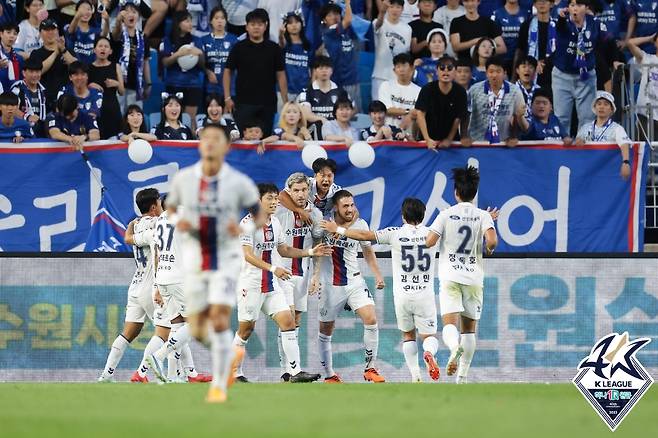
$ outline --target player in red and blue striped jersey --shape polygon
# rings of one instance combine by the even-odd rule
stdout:
[[[279,189],[273,184],[259,184],[261,214],[266,216],[262,227],[250,226],[255,222],[251,213],[241,220],[242,229],[252,229],[252,232],[243,232],[240,236],[245,262],[240,273],[238,300],[238,317],[239,327],[234,339],[234,344],[243,349],[255,327],[258,317],[261,312],[273,319],[280,329],[282,347],[286,360],[286,372],[290,374],[289,382],[311,382],[319,379],[320,375],[307,373],[301,370],[300,355],[293,314],[288,305],[279,280],[285,281],[291,279],[291,272],[282,266],[282,257],[298,258],[329,255],[332,251],[327,245],[321,244],[306,250],[292,247],[286,244],[280,222],[274,215],[278,205]],[[240,362],[235,379],[246,382]]]

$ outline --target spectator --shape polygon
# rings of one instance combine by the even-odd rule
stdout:
[[[8,1],[4,0],[0,0],[0,26],[7,24],[16,22],[16,18],[15,9],[13,5]]]
[[[597,18],[601,24],[601,27],[610,37],[606,39],[605,43],[597,45],[595,54],[597,79],[597,89],[604,89],[610,93],[612,90],[612,84],[613,68],[623,64],[626,60],[620,50],[626,46],[627,40],[630,36],[622,38],[621,21],[628,21],[633,14],[632,7],[627,0],[593,0],[590,8],[590,12],[595,12]]]
[[[191,129],[182,123],[182,117],[184,97],[182,93],[170,94],[164,91],[161,95],[162,101],[161,119],[157,126],[151,128],[151,132],[160,140],[192,140],[194,137]]]
[[[404,133],[400,129],[393,125],[386,124],[386,117],[387,109],[385,104],[377,100],[373,100],[369,105],[368,111],[372,124],[369,128],[363,129],[361,132],[361,140],[369,142],[385,140],[405,140],[406,138]]]
[[[308,141],[312,140],[310,133],[306,126],[306,121],[299,104],[292,102],[288,102],[283,106],[279,120],[279,127],[274,129],[274,135],[278,137],[279,140],[294,142],[301,150],[304,146],[304,141]]]
[[[495,40],[497,53],[502,56],[506,51],[505,43],[502,38],[502,32],[499,26],[486,16],[479,16],[478,9],[481,0],[464,0],[463,4],[466,12],[464,16],[453,19],[450,29],[450,36],[452,48],[460,59],[470,59],[470,49],[477,44],[482,37],[488,37]]]
[[[246,22],[249,22],[246,18],[249,13],[258,7],[258,0],[222,0],[221,3],[224,8],[227,12],[227,31],[235,35],[240,36],[246,32]]]
[[[151,40],[152,47],[159,47],[160,41],[164,35],[165,27],[164,21],[166,17],[170,17],[179,12],[183,12],[187,10],[187,2],[184,0],[150,0],[150,3],[146,0],[126,0],[129,1],[134,1],[139,8],[141,16],[147,19],[143,26],[143,34],[145,38]],[[228,3],[228,0],[221,0],[225,3]]]
[[[131,142],[137,139],[142,139],[150,142],[158,139],[154,134],[149,133],[146,123],[145,116],[141,107],[135,104],[129,105],[121,123],[120,140],[124,142],[133,143]]]
[[[96,120],[93,119],[86,114],[79,111],[79,106],[77,98],[73,95],[63,95],[58,98],[56,106],[56,112],[48,116],[46,123],[49,135],[51,139],[68,143],[77,149],[82,150],[84,141],[95,141],[100,139],[100,134]]]
[[[118,55],[118,63],[121,69],[125,89],[125,93],[120,101],[122,112],[131,104],[141,104],[147,97],[150,91],[151,83],[151,74],[149,62],[150,52],[146,44],[145,36],[138,28],[140,17],[140,9],[142,3],[137,0],[122,1],[120,11],[117,16],[112,33],[112,39],[115,44],[115,51]]]
[[[408,24],[415,19],[417,19],[419,16],[418,0],[403,0],[403,9],[400,18],[401,22]],[[377,0],[379,10],[381,10],[383,4],[385,4],[386,0]]]
[[[496,50],[495,41],[490,38],[484,37],[479,40],[477,44],[471,48],[473,69],[472,67],[473,84],[481,81],[486,80],[486,63],[490,58],[496,54]]]
[[[0,122],[0,140],[10,140],[14,143],[20,143],[26,138],[33,138],[34,134],[28,122],[19,116],[19,98],[13,92],[8,91],[0,94],[0,111],[1,115]]]
[[[501,7],[505,0],[481,0],[478,7],[478,13],[482,16],[487,17],[491,17],[494,11]]]
[[[504,142],[508,147],[516,146],[518,139],[516,131],[518,124],[519,118],[524,119],[526,112],[524,100],[520,90],[505,80],[504,60],[498,56],[493,56],[487,63],[487,80],[473,85],[469,90],[468,95],[469,109],[471,113],[468,131],[473,141],[477,142],[486,141],[492,144]],[[466,140],[462,137],[462,143]]]
[[[540,88],[536,83],[536,74],[537,62],[532,56],[524,56],[518,60],[515,70],[515,76],[519,79],[515,82],[523,95],[527,110],[527,117],[529,117],[531,113],[531,106],[534,92]]]
[[[658,20],[658,6],[655,1],[649,0],[631,0],[630,2],[632,15],[629,19],[628,27],[627,38],[634,37],[643,37],[650,36],[656,33]],[[645,42],[638,47],[648,54],[656,54],[656,47],[649,42]]]
[[[103,11],[102,16],[102,28],[93,27],[91,24],[94,8],[91,0],[79,0],[75,6],[75,14],[71,22],[65,29],[67,36],[67,46],[69,49],[78,60],[88,65],[92,63],[95,57],[94,52],[94,44],[97,38],[102,35],[107,35],[109,30],[109,16],[107,11]]]
[[[206,94],[216,93],[224,97],[223,80],[223,70],[230,52],[238,40],[236,36],[226,31],[226,12],[220,5],[212,9],[210,16],[211,33],[205,36],[201,40],[201,46],[204,53],[205,61],[205,90]]]
[[[234,117],[237,124],[242,130],[242,125],[248,120],[259,120],[263,131],[265,135],[270,135],[272,131],[273,120],[277,105],[277,100],[275,84],[278,83],[282,101],[288,102],[287,85],[282,51],[279,46],[265,37],[269,17],[264,9],[256,9],[247,14],[247,38],[237,43],[229,55],[224,71],[223,79],[225,106],[226,112],[232,112],[235,106]],[[232,75],[237,73],[236,88],[236,100],[234,104],[229,93]]]
[[[273,134],[264,138],[263,132],[258,121],[254,120],[248,120],[244,122],[243,135],[243,141],[252,142],[256,142],[258,146],[257,147],[257,151],[258,155],[262,155],[265,153],[267,144],[273,143],[279,140],[278,136]]]
[[[420,133],[428,148],[433,150],[437,147],[447,147],[455,140],[459,140],[458,131],[461,125],[465,126],[468,120],[467,101],[467,95],[465,89],[454,82],[456,71],[456,61],[450,55],[446,55],[439,60],[437,67],[439,79],[425,85],[421,90],[416,103],[417,121]],[[466,137],[462,139],[465,146],[470,146],[470,143]]]
[[[521,130],[523,131],[522,140],[538,141],[551,140],[560,141],[565,145],[570,145],[572,141],[569,135],[552,111],[552,97],[549,91],[539,87],[532,95],[531,108],[531,114],[526,123],[522,121]]]
[[[118,64],[109,60],[112,53],[110,40],[106,37],[100,37],[95,42],[94,50],[95,56],[95,60],[89,67],[89,81],[93,87],[102,89],[103,97],[100,113],[99,124],[101,138],[106,139],[118,135],[121,125],[121,113],[120,106],[117,94],[123,95],[125,92],[122,73]]]
[[[192,18],[193,28],[192,33],[196,38],[201,38],[209,34],[211,30],[209,23],[209,0],[186,0],[186,8]]]
[[[519,0],[506,0],[504,6],[494,11],[491,18],[500,28],[502,32],[502,38],[505,44],[506,50],[503,58],[507,63],[508,74],[511,74],[514,63],[514,57],[516,52],[517,44],[519,37],[521,25],[528,19],[528,11],[520,7]]]
[[[596,96],[591,108],[596,117],[592,123],[584,123],[579,129],[575,143],[576,146],[581,146],[586,142],[596,142],[615,143],[620,147],[622,158],[620,176],[624,179],[628,179],[630,175],[630,171],[629,150],[631,141],[623,127],[617,123],[613,121],[612,117],[616,111],[614,98],[610,93],[603,91],[597,91]]]
[[[322,126],[329,120],[333,120],[333,106],[336,101],[340,99],[350,99],[349,94],[330,80],[333,71],[331,59],[325,56],[317,56],[314,60],[312,66],[312,71],[314,80],[307,89],[303,90],[298,97],[298,101],[312,137],[314,140],[322,140]]]
[[[42,43],[40,37],[39,30],[39,26],[42,20],[38,17],[38,12],[43,9],[44,4],[42,0],[26,0],[24,4],[28,17],[20,22],[19,27],[19,34],[14,48],[26,59],[28,58],[32,51],[40,47]]]
[[[278,42],[280,37],[282,27],[284,23],[281,18],[285,17],[294,12],[294,15],[302,16],[301,8],[302,0],[259,0],[257,7],[266,10],[270,18],[269,37],[271,41]]]
[[[443,29],[442,25],[433,20],[434,13],[436,9],[436,0],[418,0],[418,6],[420,15],[418,19],[411,21],[409,24],[412,30],[411,51],[414,59],[421,58],[426,58],[430,56],[429,45],[427,38],[429,32],[435,29]]]
[[[569,18],[565,9],[560,10],[557,25],[557,47],[554,59],[554,67],[552,73],[552,84],[556,115],[564,127],[571,126],[572,109],[575,102],[577,116],[581,126],[592,121],[593,117],[589,110],[592,106],[596,91],[595,50],[597,45],[605,42],[610,37],[601,27],[601,23],[591,15],[587,14],[587,9],[590,4],[590,0],[570,0],[568,11]]]
[[[447,0],[447,3],[436,10],[434,14],[433,20],[441,25],[446,32],[449,33],[453,19],[465,15],[465,8],[460,4],[460,0]],[[454,57],[457,56],[450,44],[447,45],[447,53]]]
[[[471,60],[457,59],[455,63],[455,77],[454,81],[461,86],[467,91],[473,83],[473,69],[472,65]]]
[[[650,43],[658,47],[658,41],[657,34],[645,37],[634,38],[628,41],[628,48],[635,59],[635,63],[641,65],[641,69],[642,75],[636,104],[638,109],[638,122],[640,125],[640,131],[644,134],[646,141],[653,141],[658,134],[658,56],[644,52],[639,46]],[[653,129],[649,129],[650,120],[652,121]],[[653,133],[653,138],[649,138],[649,133]]]
[[[34,132],[36,137],[47,137],[44,124],[47,114],[45,89],[40,82],[42,67],[42,63],[32,59],[28,59],[24,64],[23,69],[23,80],[15,82],[11,90],[19,98],[19,116],[28,121]]]
[[[202,45],[192,36],[192,18],[188,11],[175,12],[170,36],[165,38],[161,45],[160,56],[165,69],[165,88],[168,94],[182,93],[184,109],[192,121],[192,129],[195,130],[196,117],[198,106],[202,98],[202,82],[200,74],[203,70],[204,64],[204,52],[197,45]],[[189,65],[184,64],[185,61],[191,61]]]
[[[98,121],[100,116],[103,99],[102,87],[97,85],[89,86],[88,66],[80,61],[75,61],[69,67],[69,77],[70,83],[64,86],[60,91],[58,98],[62,95],[72,95],[76,97],[79,105],[80,112],[90,116],[94,120]]]
[[[552,59],[557,47],[557,20],[553,19],[550,14],[552,5],[550,0],[533,0],[535,8],[537,12],[535,16],[531,17],[522,24],[519,33],[519,38],[515,56],[517,60],[524,56],[530,56],[537,60],[537,83],[543,88],[551,90],[551,75],[553,64]]]
[[[338,99],[334,105],[333,110],[334,120],[329,121],[322,126],[322,133],[324,140],[343,143],[349,146],[359,138],[359,133],[350,123],[354,110],[352,101],[348,99]]]
[[[322,32],[322,41],[323,47],[332,61],[334,68],[331,79],[349,94],[354,101],[357,108],[361,108],[361,99],[358,76],[358,54],[355,41],[357,37],[351,25],[352,17],[351,2],[347,0],[345,4],[344,16],[339,6],[333,3],[327,3],[319,13],[323,23]]]
[[[301,11],[289,13],[285,16],[279,37],[279,43],[283,50],[286,76],[290,101],[294,101],[306,86],[307,87],[310,81],[309,68],[311,64],[311,51],[310,42],[306,39]]]
[[[240,138],[240,132],[233,120],[223,117],[223,113],[224,101],[222,95],[211,93],[206,96],[206,114],[200,126],[197,130],[197,137],[200,130],[204,127],[210,124],[216,124],[225,127],[229,137],[232,141]]]
[[[428,33],[427,37],[428,47],[430,52],[430,56],[414,60],[415,71],[413,77],[414,83],[422,87],[426,84],[433,81],[438,80],[437,66],[439,60],[446,52],[448,37],[446,33],[443,29],[434,29]]]
[[[388,118],[387,123],[395,126],[409,133],[414,126],[416,118],[416,111],[414,107],[420,91],[420,87],[412,82],[413,68],[412,59],[410,55],[406,53],[402,53],[395,56],[393,61],[395,78],[396,79],[384,82],[380,86],[378,96],[380,101],[386,105]]]
[[[596,0],[593,6],[599,21],[605,25],[607,30],[614,38],[618,46],[621,48],[625,47],[628,38],[630,38],[632,31],[630,20],[634,15],[633,2],[628,0]],[[625,33],[626,39],[618,38]],[[654,30],[656,22],[654,20]]]
[[[19,29],[17,24],[13,23],[8,23],[0,26],[0,82],[4,90],[9,90],[14,82],[22,79],[22,68],[24,60],[14,49],[14,45],[18,35]]]
[[[373,100],[378,99],[379,90],[382,83],[386,81],[391,81],[396,80],[393,71],[393,57],[399,54],[410,52],[411,44],[411,35],[412,31],[408,24],[401,21],[400,18],[404,5],[404,0],[390,0],[390,2],[385,2],[380,10],[377,18],[373,23],[375,34],[375,61],[372,76],[372,92]]]
[[[37,62],[41,62],[43,66],[41,81],[46,90],[47,108],[49,112],[54,110],[56,105],[58,93],[67,82],[68,74],[68,70],[67,66],[77,60],[68,50],[65,45],[64,39],[59,37],[58,26],[55,21],[51,19],[46,19],[40,25],[40,33],[43,44],[41,48],[33,50],[29,58]]]

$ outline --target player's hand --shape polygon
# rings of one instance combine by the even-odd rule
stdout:
[[[304,224],[308,225],[312,225],[313,221],[310,212],[304,209],[302,210],[297,211],[297,213]]]
[[[385,288],[386,286],[384,279],[380,276],[377,276],[376,279],[376,289],[380,290]]]
[[[188,220],[184,219],[180,219],[176,225],[176,227],[179,231],[186,232],[187,232],[193,229],[192,225]]]
[[[492,209],[491,207],[487,207],[486,211],[489,213],[494,221],[497,220],[497,219],[499,215],[499,211],[496,206]]]
[[[280,267],[276,267],[274,273],[275,276],[283,280],[287,280],[291,278],[291,272],[284,268]]]
[[[332,255],[332,247],[324,243],[319,243],[321,244],[316,245],[313,249],[314,256],[328,256]]]
[[[461,139],[461,145],[464,147],[471,147],[473,143],[472,138],[467,136],[462,138]]]
[[[241,230],[239,225],[235,220],[231,220],[228,224],[226,228],[226,230],[231,237],[238,237],[240,234]]]
[[[324,230],[330,233],[336,233],[338,228],[337,224],[333,221],[332,220],[326,221],[328,220],[322,220],[320,223],[320,227]]]
[[[164,306],[164,302],[158,288],[157,287],[154,289],[153,298],[154,302],[160,306]]]
[[[309,295],[313,295],[320,291],[321,287],[321,283],[318,275],[313,275],[311,279],[309,284],[308,293]]]
[[[628,180],[630,176],[631,171],[631,167],[629,164],[623,163],[622,163],[620,171],[620,175],[623,180]]]

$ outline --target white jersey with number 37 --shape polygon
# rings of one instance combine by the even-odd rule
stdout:
[[[154,244],[158,254],[156,276],[156,283],[160,285],[167,285],[183,283],[183,276],[181,266],[182,261],[180,257],[179,245],[175,225],[169,221],[168,212],[163,212],[158,218],[155,226],[154,235]]]
[[[442,211],[429,229],[440,236],[439,277],[440,281],[452,281],[460,284],[483,286],[484,275],[482,258],[484,233],[489,229],[494,228],[493,220],[488,212],[478,208],[471,203],[463,202]]]

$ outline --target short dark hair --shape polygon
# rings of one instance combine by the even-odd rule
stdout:
[[[348,107],[352,110],[354,108],[353,103],[351,100],[345,97],[341,96],[335,102],[332,110],[332,114],[335,119],[337,111],[337,110],[342,107]]]
[[[396,4],[400,6],[404,7],[405,0],[390,0],[390,2],[389,2],[391,5]]]
[[[15,21],[11,21],[0,25],[0,32],[8,31],[11,30],[15,30],[18,34],[20,31],[18,24]]]
[[[245,19],[247,23],[257,21],[264,22],[262,23],[267,23],[270,21],[268,12],[262,8],[257,8],[247,13]]]
[[[455,190],[461,201],[468,202],[475,198],[478,190],[480,177],[478,169],[472,166],[468,165],[463,168],[453,168],[452,170]]]
[[[400,53],[396,55],[395,55],[393,59],[393,64],[394,66],[400,64],[407,64],[412,65],[413,63],[413,59],[410,54],[406,53]]]
[[[70,76],[74,74],[81,73],[89,74],[88,73],[89,68],[88,65],[82,62],[78,61],[74,61],[69,65],[68,70],[68,75]]]
[[[87,3],[91,8],[93,12],[95,9],[91,1],[92,0],[79,0],[77,4],[75,6],[75,10],[77,11],[81,5]]]
[[[78,107],[78,100],[76,96],[68,94],[64,94],[58,98],[56,106],[58,111],[65,116],[71,115]]]
[[[553,103],[553,99],[552,94],[549,89],[543,88],[539,88],[534,91],[531,101],[531,103],[535,103],[534,102],[537,97],[543,97],[548,99],[551,103],[552,104]]]
[[[329,67],[333,68],[333,64],[331,59],[327,56],[321,55],[315,57],[311,66],[313,70],[314,70],[321,67]]]
[[[208,129],[217,129],[223,132],[224,136],[226,137],[227,141],[230,139],[230,134],[227,127],[219,124],[217,123],[206,123],[199,131],[199,133],[201,133]]]
[[[407,198],[403,201],[401,211],[402,211],[402,215],[405,221],[410,224],[415,225],[419,224],[423,221],[426,209],[425,204],[420,200],[416,198]]]
[[[225,19],[227,19],[228,18],[227,13],[223,6],[219,5],[217,6],[215,6],[211,11],[208,17],[210,22],[214,17],[217,12],[222,12]]]
[[[40,60],[30,57],[25,62],[23,66],[23,70],[29,70],[34,71],[39,70],[37,71],[42,71],[43,67],[43,63]]]
[[[36,0],[25,0],[24,2],[24,6],[27,7],[28,7]],[[43,3],[44,3],[43,0],[38,0],[41,1]]]
[[[336,161],[330,158],[317,158],[312,164],[312,171],[316,174],[324,169],[329,168],[334,175],[337,171],[337,165]]]
[[[464,58],[458,58],[455,63],[455,68],[460,67],[467,67],[470,69],[474,68],[473,67],[470,60],[468,60]]]
[[[347,190],[343,189],[342,189],[338,191],[333,195],[332,200],[334,206],[337,206],[340,201],[344,198],[353,197],[353,194]]]
[[[270,193],[279,194],[279,190],[278,188],[275,184],[271,183],[260,183],[257,185],[259,192],[259,197],[261,198],[267,194]]]
[[[140,212],[143,214],[147,213],[153,205],[157,205],[157,201],[160,199],[160,195],[157,189],[153,188],[147,188],[139,191],[136,196],[135,202],[138,207]]]
[[[96,48],[99,42],[104,40],[107,41],[111,49],[112,45],[111,41],[108,37],[104,36],[98,36],[94,42],[94,48]]]
[[[161,205],[163,210],[166,210],[166,202],[168,195],[167,193],[161,195]]]
[[[207,108],[213,100],[217,101],[218,105],[224,108],[225,101],[223,96],[217,93],[211,93],[206,96],[205,103],[205,107]]]
[[[576,4],[583,5],[591,8],[592,4],[590,0],[575,0]],[[572,0],[569,0],[569,2],[570,4]]]
[[[502,56],[496,55],[494,55],[487,60],[485,64],[485,68],[487,69],[492,65],[500,67],[504,70],[506,65],[505,61]]]
[[[372,100],[368,107],[368,112],[371,113],[385,112],[388,110],[387,109],[386,105],[382,102],[378,100]]]
[[[18,96],[13,93],[9,91],[6,91],[1,94],[0,95],[0,105],[7,105],[18,106],[19,102],[19,100]]]
[[[260,128],[263,132],[264,134],[264,131],[259,121],[258,122],[255,118],[251,118],[244,121],[240,127],[241,128],[243,133],[246,129],[253,128]]]
[[[123,133],[127,134],[131,132],[130,127],[128,123],[128,115],[134,112],[139,112],[142,116],[143,120],[138,132],[143,133],[148,133],[146,121],[146,117],[141,107],[135,104],[130,104],[127,108],[122,121],[122,129]]]
[[[530,64],[531,65],[536,69],[538,64],[537,59],[530,55],[522,55],[517,61],[516,66],[515,64],[515,69],[522,65],[526,64]]]
[[[324,20],[329,13],[332,12],[339,13],[337,14],[342,15],[342,10],[338,4],[332,2],[328,2],[325,6],[324,5],[320,11],[320,16],[321,20]]]

